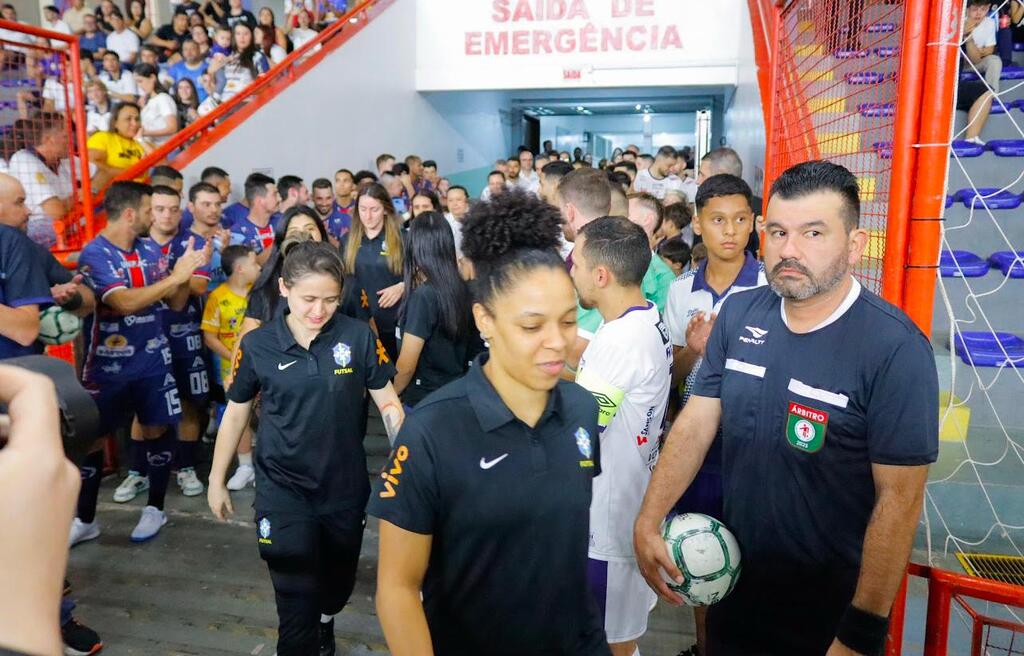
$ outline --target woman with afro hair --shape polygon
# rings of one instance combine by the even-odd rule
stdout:
[[[474,206],[463,222],[463,254],[471,265],[472,310],[476,325],[489,346],[465,375],[423,399],[405,421],[370,499],[368,513],[381,519],[376,606],[388,645],[395,656],[416,654],[514,656],[529,654],[588,656],[609,654],[600,613],[586,579],[592,478],[599,473],[597,403],[585,389],[560,379],[569,348],[576,336],[576,300],[573,285],[558,251],[562,220],[558,210],[535,197],[515,190]]]

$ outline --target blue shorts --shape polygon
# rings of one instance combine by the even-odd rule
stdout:
[[[198,405],[204,405],[208,401],[210,388],[206,361],[201,352],[194,355],[172,359],[172,366],[173,374],[181,398]]]
[[[678,500],[674,508],[674,514],[693,513],[698,513],[707,515],[721,521],[723,514],[723,482],[721,473],[701,469],[682,497]]]
[[[164,374],[135,380],[103,382],[98,384],[94,382],[86,383],[85,387],[97,406],[100,418],[101,433],[107,436],[136,416],[141,424],[147,426],[159,426],[174,425],[180,422],[181,408],[179,393],[172,374],[168,371]]]

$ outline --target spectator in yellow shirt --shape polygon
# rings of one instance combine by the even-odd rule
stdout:
[[[148,150],[135,139],[141,128],[141,116],[139,106],[132,102],[123,102],[115,106],[111,112],[110,129],[94,133],[87,141],[89,160],[98,167],[92,178],[94,189],[98,190],[104,188],[117,175],[142,159]]]

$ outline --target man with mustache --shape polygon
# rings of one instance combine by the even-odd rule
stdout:
[[[708,653],[736,655],[878,654],[884,646],[890,609],[905,571],[921,509],[928,467],[938,453],[938,381],[929,341],[904,313],[862,288],[852,275],[869,237],[859,226],[858,180],[842,166],[816,160],[792,167],[774,182],[766,213],[765,262],[769,286],[735,294],[724,303],[713,327],[692,394],[666,440],[633,532],[638,563],[649,584],[667,601],[678,605],[682,600],[668,589],[660,570],[677,582],[684,580],[664,547],[657,529],[673,504],[692,483],[721,423],[724,521],[742,545],[743,572],[733,593],[708,609]]]

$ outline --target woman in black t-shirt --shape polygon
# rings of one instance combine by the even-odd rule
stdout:
[[[414,406],[426,395],[464,374],[467,368],[467,346],[471,332],[471,309],[467,287],[458,271],[452,229],[440,212],[427,211],[419,214],[410,224],[404,263],[404,283],[407,290],[399,313],[398,332],[399,353],[395,386],[406,406]]]
[[[381,184],[371,183],[359,192],[350,231],[343,237],[340,248],[347,273],[353,277],[349,297],[354,295],[365,318],[373,320],[378,336],[393,360],[397,353],[396,332],[399,304],[406,289],[402,280],[403,270],[404,246],[401,233],[401,223],[387,190]]]
[[[279,619],[278,656],[334,654],[333,616],[344,608],[353,589],[365,520],[364,508],[369,492],[363,437],[356,420],[367,392],[378,408],[391,437],[403,421],[402,406],[391,384],[394,369],[367,324],[338,313],[342,293],[343,265],[335,249],[328,244],[306,241],[289,249],[281,269],[281,293],[288,310],[240,340],[226,410],[220,426],[209,480],[208,503],[215,516],[222,519],[234,511],[225,482],[226,471],[246,426],[257,394],[262,394],[256,456],[256,538],[261,557],[266,561],[275,591]]]

